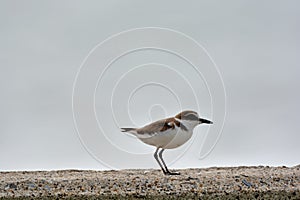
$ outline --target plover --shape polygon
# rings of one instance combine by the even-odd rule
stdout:
[[[188,141],[192,137],[193,131],[196,126],[200,124],[212,124],[212,122],[206,119],[199,118],[197,112],[188,110],[180,113],[173,117],[168,118],[156,121],[141,128],[121,128],[121,131],[131,133],[143,142],[149,145],[155,146],[156,148],[154,155],[155,160],[157,161],[162,170],[165,175],[178,175],[181,173],[175,172],[170,172],[167,167],[163,159],[162,154],[165,149],[171,149],[176,148],[182,145]],[[159,160],[160,157],[161,163]]]

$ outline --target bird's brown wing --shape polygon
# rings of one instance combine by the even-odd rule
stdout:
[[[179,125],[180,123],[173,118],[169,118],[161,120],[152,123],[141,128],[137,129],[137,133],[142,135],[145,134],[152,134],[160,132],[163,132],[169,129],[174,129],[176,125],[177,126],[179,127],[181,125]]]

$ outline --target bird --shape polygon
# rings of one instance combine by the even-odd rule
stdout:
[[[204,118],[200,118],[197,112],[190,110],[186,110],[179,113],[173,117],[168,118],[159,120],[144,126],[140,128],[121,128],[121,132],[129,133],[135,136],[140,140],[146,144],[156,147],[154,154],[155,159],[159,165],[162,171],[166,175],[180,175],[180,172],[170,172],[162,156],[163,152],[167,149],[173,149],[178,147],[182,145],[188,141],[192,137],[194,128],[198,125],[203,124],[213,124],[213,122]],[[159,158],[161,161],[160,163]]]

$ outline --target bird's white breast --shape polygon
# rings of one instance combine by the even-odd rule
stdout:
[[[153,134],[148,137],[138,138],[142,141],[147,144],[166,149],[170,149],[178,147],[182,145],[188,141],[191,137],[193,133],[193,131],[191,130],[185,131],[179,127],[175,127],[174,129],[170,129],[163,132],[158,132]]]

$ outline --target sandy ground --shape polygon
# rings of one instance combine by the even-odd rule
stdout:
[[[30,199],[34,198],[41,199],[66,198],[71,199],[113,199],[118,198],[135,199],[139,198],[152,199],[189,199],[193,198],[210,199],[218,198],[221,199],[282,199],[300,199],[300,165],[291,168],[285,167],[240,167],[226,168],[216,167],[201,169],[190,169],[178,170],[182,175],[172,176],[166,176],[159,170],[155,170],[151,169],[110,171],[89,171],[71,170],[55,171],[13,172],[0,172],[0,199],[6,199],[14,198],[23,199]]]

